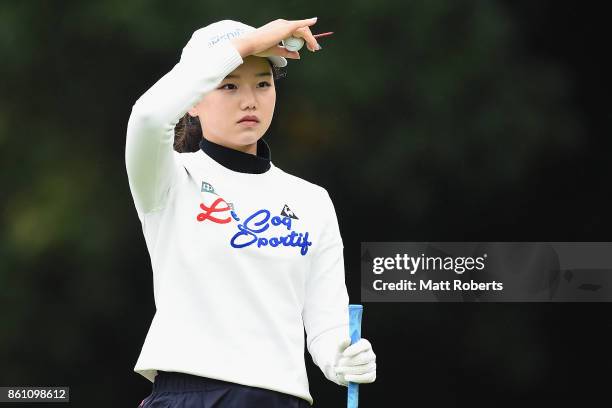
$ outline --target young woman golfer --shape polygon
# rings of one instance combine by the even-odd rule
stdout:
[[[344,277],[343,245],[332,200],[325,189],[283,171],[272,163],[268,145],[262,138],[272,122],[276,98],[274,79],[288,59],[300,59],[299,53],[278,45],[290,36],[303,38],[312,53],[320,47],[310,30],[316,19],[290,21],[278,19],[257,29],[236,21],[223,20],[197,30],[182,51],[180,61],[134,103],[127,127],[126,162],[129,184],[151,259],[156,311],[134,370],[153,382],[152,393],[140,404],[145,407],[259,408],[306,407],[313,404],[304,362],[304,328],[308,352],[327,378],[340,385],[374,382],[376,372],[375,355],[369,342],[363,339],[351,346],[348,329],[348,298]]]

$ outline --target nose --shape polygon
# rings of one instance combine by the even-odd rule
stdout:
[[[242,110],[247,109],[255,109],[257,104],[256,98],[254,90],[253,90],[248,87],[243,87],[243,90],[241,98],[241,108]]]

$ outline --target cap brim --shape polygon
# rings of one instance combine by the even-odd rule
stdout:
[[[283,67],[287,66],[287,61],[284,57],[276,56],[270,56],[266,57],[276,66],[279,67]]]

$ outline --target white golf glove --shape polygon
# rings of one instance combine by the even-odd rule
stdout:
[[[354,344],[350,345],[350,339],[345,339],[340,345],[334,361],[333,370],[336,376],[336,383],[344,386],[348,386],[348,382],[361,383],[371,383],[375,381],[376,377],[376,356],[372,349],[370,342],[366,339],[362,338]]]

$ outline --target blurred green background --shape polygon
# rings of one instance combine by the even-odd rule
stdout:
[[[178,62],[181,50],[194,30],[217,20],[235,19],[257,27],[277,18],[298,19],[319,16],[314,32],[335,31],[334,35],[321,40],[324,49],[315,55],[303,49],[301,61],[289,60],[288,76],[277,83],[277,104],[273,123],[266,136],[276,166],[328,189],[336,207],[345,244],[347,286],[353,303],[359,303],[359,250],[361,241],[609,241],[610,115],[608,69],[604,62],[604,13],[586,4],[494,0],[452,1],[254,2],[122,1],[3,1],[0,5],[0,145],[2,196],[0,227],[0,385],[69,385],[73,407],[136,406],[150,391],[150,382],[132,371],[154,311],[150,260],[129,190],[124,160],[126,124],[134,101]],[[361,390],[362,406],[384,406],[403,397],[396,407],[428,402],[434,406],[485,406],[502,394],[505,404],[599,399],[605,389],[598,370],[610,370],[610,304],[367,304],[363,332],[377,352],[378,379]],[[315,407],[330,407],[345,403],[345,390],[327,381],[306,355]]]

